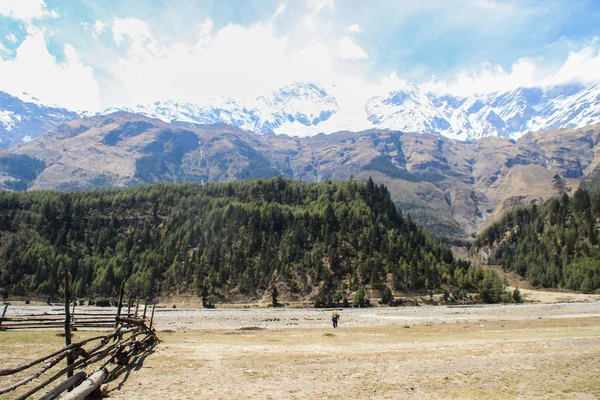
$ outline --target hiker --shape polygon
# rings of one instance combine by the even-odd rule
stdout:
[[[332,318],[333,326],[334,329],[338,327],[338,321],[340,316],[339,315],[337,311],[338,310],[334,310],[332,314]]]

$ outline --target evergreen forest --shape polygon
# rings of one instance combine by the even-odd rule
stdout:
[[[39,191],[20,193],[0,192],[0,287],[14,295],[35,295],[56,297],[62,290],[64,268],[70,271],[72,293],[79,298],[94,297],[116,297],[123,282],[127,292],[138,296],[155,296],[182,293],[212,296],[225,301],[235,294],[257,299],[275,286],[303,299],[317,294],[323,305],[339,303],[349,295],[370,289],[439,292],[487,288],[498,293],[504,290],[497,274],[454,259],[451,250],[398,210],[385,186],[354,181],[310,183],[274,178],[223,183],[156,184],[132,188],[75,192]],[[493,294],[488,300],[497,301],[499,297]]]
[[[491,252],[487,263],[501,265],[506,271],[515,271],[535,286],[564,288],[584,292],[592,292],[600,287],[600,247],[598,233],[600,226],[600,202],[599,179],[597,178],[576,191],[571,198],[565,193],[561,198],[550,200],[539,206],[535,205],[515,208],[509,211],[498,221],[485,230],[475,239],[472,251],[475,255],[482,250]]]

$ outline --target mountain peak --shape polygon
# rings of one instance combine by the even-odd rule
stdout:
[[[547,87],[521,87],[511,90],[468,96],[441,95],[421,90],[416,84],[399,80],[394,91],[368,99],[362,107],[350,109],[340,107],[336,98],[321,85],[311,81],[305,80],[294,82],[252,100],[241,101],[231,98],[212,98],[192,101],[176,99],[165,99],[132,107],[109,107],[102,114],[118,111],[127,111],[170,122],[178,121],[187,123],[206,124],[224,123],[258,134],[268,133],[283,134],[300,137],[339,131],[355,131],[378,128],[420,133],[433,132],[455,139],[468,140],[490,136],[518,138],[527,132],[566,127],[579,127],[600,122],[600,86],[596,84],[585,86],[579,83],[570,83]],[[33,102],[27,102],[0,91],[0,146],[7,147],[24,139],[35,138],[58,123],[83,116],[89,116],[98,114],[45,107]]]

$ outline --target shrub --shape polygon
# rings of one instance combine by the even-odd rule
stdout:
[[[386,286],[383,291],[381,295],[381,303],[390,305],[393,303],[394,299],[393,294],[390,288]]]
[[[353,307],[367,307],[371,306],[370,302],[365,289],[361,286],[358,290],[354,297],[353,303]]]
[[[344,296],[342,300],[342,307],[346,308],[350,307],[349,301],[348,300],[346,296]]]
[[[450,294],[448,290],[444,288],[443,295],[442,297],[444,302],[448,302],[450,299]]]
[[[111,301],[103,298],[104,299],[100,299],[96,300],[95,305],[99,307],[110,307],[111,305]]]
[[[513,292],[512,297],[512,301],[516,303],[523,303],[524,301],[518,288],[517,286]]]
[[[498,303],[502,301],[502,296],[504,292],[504,284],[501,278],[495,271],[489,270],[485,270],[483,280],[480,282],[478,290],[481,300],[487,303]]]

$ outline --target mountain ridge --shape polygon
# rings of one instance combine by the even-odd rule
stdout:
[[[339,105],[339,98],[314,82],[296,82],[254,99],[242,101],[230,98],[199,99],[195,101],[162,100],[133,107],[111,107],[101,112],[76,112],[23,101],[0,91],[0,146],[6,148],[38,136],[59,123],[80,118],[122,111],[135,113],[164,121],[203,124],[226,123],[257,134],[283,134],[300,137],[312,136],[322,133],[329,134],[340,131],[361,131],[374,128],[398,130],[406,132],[433,133],[459,140],[471,140],[492,136],[516,139],[528,132],[569,127],[578,128],[600,122],[600,85],[563,84],[551,87],[518,88],[513,90],[468,96],[427,93],[414,84],[406,83],[402,89],[368,98],[362,106],[351,108]]]
[[[303,181],[356,180],[367,181],[370,176],[378,183],[386,184],[396,204],[430,230],[445,236],[469,237],[513,204],[527,204],[558,196],[577,187],[581,178],[593,175],[600,167],[600,125],[525,135],[517,141],[501,138],[486,138],[475,141],[457,141],[433,134],[404,133],[400,131],[371,129],[360,132],[345,132],[301,138],[284,135],[250,135],[239,128],[223,124],[201,125],[186,123],[171,124],[139,115],[122,112],[82,119],[65,123],[36,139],[12,149],[10,154],[19,155],[31,165],[30,179],[23,182],[29,190],[40,189],[76,190],[98,187],[125,187],[158,182],[211,182],[279,176]]]

